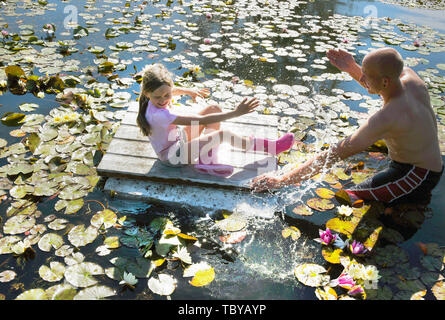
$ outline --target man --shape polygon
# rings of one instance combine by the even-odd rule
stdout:
[[[412,69],[404,67],[402,58],[398,52],[391,48],[381,48],[365,55],[360,68],[351,54],[343,50],[328,50],[327,56],[331,63],[340,70],[348,73],[372,94],[379,94],[383,100],[383,107],[370,117],[357,131],[328,150],[320,153],[300,166],[280,176],[263,175],[253,180],[252,185],[254,191],[262,191],[281,187],[285,185],[296,184],[322,171],[323,168],[329,168],[338,161],[365,150],[376,141],[383,139],[386,143],[391,161],[389,167],[362,183],[347,191],[353,199],[375,200],[387,203],[389,207],[401,203],[428,203],[430,192],[437,184],[443,171],[443,165],[438,141],[436,117],[430,103],[429,95],[424,82]]]

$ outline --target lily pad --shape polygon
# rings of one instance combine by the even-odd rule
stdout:
[[[445,282],[443,281],[439,281],[432,287],[432,291],[434,295],[437,300],[445,300]]]
[[[94,241],[98,235],[98,230],[94,226],[90,226],[85,229],[85,225],[81,224],[76,226],[69,231],[68,235],[68,239],[71,243],[73,246],[78,247],[84,246]]]
[[[53,233],[47,233],[40,239],[38,243],[38,247],[43,251],[49,252],[52,248],[56,249],[56,250],[61,247],[64,242],[62,237],[60,235]]]
[[[339,264],[340,262],[340,257],[343,252],[343,250],[339,249],[335,249],[325,246],[323,246],[322,250],[322,254],[325,260],[331,263],[335,264]]]
[[[79,287],[88,287],[97,284],[98,281],[93,277],[96,275],[100,275],[104,273],[104,272],[101,266],[95,263],[89,262],[84,262],[72,265],[67,267],[64,274],[67,281],[74,286]]]
[[[294,226],[290,226],[292,227],[288,227],[282,230],[282,235],[284,238],[288,238],[290,236],[295,241],[299,239],[301,235],[301,233],[299,229]]]
[[[42,265],[39,269],[39,274],[43,280],[50,282],[56,282],[60,280],[64,277],[65,267],[62,263],[53,261],[51,263],[50,261],[50,266]]]
[[[220,229],[224,231],[233,232],[241,230],[245,228],[247,224],[247,222],[244,218],[237,214],[233,214],[231,215],[225,219],[216,222],[216,224]]]
[[[305,205],[299,205],[293,209],[292,212],[297,215],[305,216],[309,216],[313,214],[313,211]]]
[[[16,272],[15,272],[12,270],[5,270],[0,273],[0,282],[2,282],[3,283],[12,281],[16,276]]]
[[[317,188],[315,191],[316,194],[321,198],[326,199],[330,199],[334,198],[335,194],[334,191],[331,190],[326,188]]]
[[[328,228],[331,230],[350,236],[354,231],[357,225],[353,221],[349,220],[343,220],[339,218],[332,218],[326,222],[326,228]]]
[[[335,206],[335,205],[331,200],[327,199],[316,198],[312,198],[308,200],[307,200],[306,204],[311,208],[318,211],[325,211],[333,209]]]
[[[111,227],[115,224],[117,220],[117,216],[116,215],[112,210],[108,209],[104,209],[104,210],[98,212],[92,217],[90,222],[93,227],[99,228],[103,226],[106,230],[107,229]]]
[[[17,215],[19,216],[14,216],[8,219],[5,223],[3,229],[4,233],[9,234],[18,234],[23,233],[27,231],[32,228],[35,224],[35,220],[33,217],[22,215]]]
[[[102,285],[94,285],[96,286],[89,287],[82,290],[75,296],[74,295],[74,300],[97,300],[106,298],[112,296],[116,295],[116,291],[113,289],[109,287]]]
[[[330,276],[323,274],[327,272],[325,268],[317,264],[309,263],[305,263],[299,265],[295,268],[294,273],[296,277],[299,281],[305,285],[309,286],[314,287],[324,286],[328,284],[330,280]]]
[[[18,296],[17,295],[16,300],[48,300],[48,297],[46,293],[43,289],[37,288],[39,289],[31,289],[26,291],[22,293]]]

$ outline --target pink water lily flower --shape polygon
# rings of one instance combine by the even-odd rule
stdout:
[[[336,239],[338,235],[337,234],[335,235],[332,234],[329,228],[325,228],[327,229],[324,231],[320,229],[319,231],[320,239],[316,239],[316,241],[320,242],[323,244],[328,245],[332,243]]]
[[[1,33],[3,37],[7,37],[9,34],[7,30],[2,30]]]
[[[364,292],[363,288],[359,285],[355,285],[357,286],[352,287],[348,292],[349,295],[353,296],[363,294]]]
[[[206,12],[206,17],[207,19],[211,19],[212,18],[212,14],[208,12],[207,14]]]
[[[367,251],[363,244],[358,241],[354,240],[352,244],[349,247],[350,251],[354,254],[356,255],[360,255],[366,253]]]
[[[346,273],[342,273],[338,278],[332,281],[331,285],[338,286],[349,290],[353,288],[356,284],[352,276],[351,276]]]

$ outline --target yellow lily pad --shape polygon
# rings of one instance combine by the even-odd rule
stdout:
[[[357,225],[357,224],[353,222],[350,220],[342,220],[338,218],[332,218],[326,222],[326,228],[330,228],[329,229],[349,236],[353,233]]]
[[[315,191],[316,194],[321,198],[326,199],[330,199],[334,198],[335,194],[332,190],[325,188],[317,188]]]
[[[200,270],[196,272],[194,277],[193,278],[189,283],[194,286],[197,287],[205,286],[209,284],[214,280],[215,274],[214,269],[211,267],[210,269],[204,270]]]
[[[292,212],[297,215],[305,216],[309,216],[313,214],[313,212],[308,206],[304,205],[299,205],[293,209]]]
[[[339,264],[340,262],[340,257],[343,252],[344,251],[338,248],[337,249],[333,249],[329,247],[324,246],[322,250],[322,254],[325,260],[331,263],[335,264]]]
[[[282,235],[284,238],[288,238],[290,235],[293,240],[297,240],[300,238],[301,234],[300,230],[294,226],[290,226],[292,227],[288,227],[282,230]]]
[[[333,209],[335,206],[333,202],[331,200],[327,199],[315,198],[311,198],[306,202],[309,207],[315,210],[320,211],[324,211]]]

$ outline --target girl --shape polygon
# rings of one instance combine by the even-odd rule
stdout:
[[[220,130],[220,122],[232,118],[251,112],[260,104],[256,97],[249,100],[245,98],[233,111],[223,111],[218,105],[209,105],[197,114],[191,115],[174,114],[169,111],[172,96],[185,94],[190,95],[195,102],[196,97],[207,97],[211,91],[207,89],[192,89],[175,87],[170,72],[161,64],[155,64],[144,67],[139,100],[139,110],[137,118],[137,123],[143,134],[149,136],[152,146],[160,160],[168,166],[181,166],[189,164],[195,164],[195,169],[200,172],[220,176],[227,176],[233,173],[233,166],[218,164],[216,158],[216,149],[220,143],[229,143],[234,147],[244,150],[260,150],[275,155],[291,148],[294,140],[293,134],[289,133],[277,140],[272,140],[239,136],[227,130]]]

